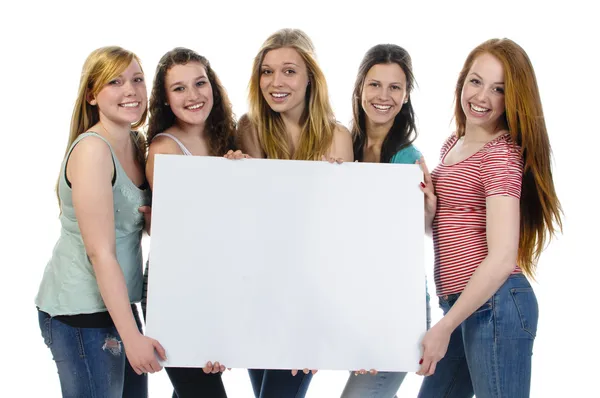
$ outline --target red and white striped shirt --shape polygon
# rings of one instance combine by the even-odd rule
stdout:
[[[457,137],[453,134],[442,147],[439,165],[431,172],[437,198],[437,209],[432,228],[433,235],[435,262],[434,277],[438,296],[458,293],[462,291],[476,269],[488,254],[486,235],[486,197],[500,195],[520,198],[523,169],[523,163],[519,148],[512,140],[509,134],[505,134],[487,143],[478,152],[466,159],[453,165],[444,165],[444,158],[457,141]],[[515,263],[514,273],[522,272]]]

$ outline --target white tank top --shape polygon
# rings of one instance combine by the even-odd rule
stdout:
[[[187,156],[192,156],[192,154],[184,145],[179,139],[172,135],[168,133],[160,133],[156,135],[155,138],[161,136],[166,136],[170,138],[175,141],[178,145],[183,154]]]

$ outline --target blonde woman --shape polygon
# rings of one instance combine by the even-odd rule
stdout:
[[[325,77],[316,60],[312,40],[303,32],[296,29],[283,29],[274,33],[266,40],[254,60],[251,80],[249,86],[249,113],[241,117],[238,127],[238,137],[242,152],[256,158],[306,160],[353,161],[352,139],[348,130],[336,122],[330,105]],[[304,397],[313,374],[306,369],[302,372],[283,370],[268,370],[250,369],[249,373],[256,398],[270,398]]]
[[[149,203],[150,194],[144,171],[144,139],[133,130],[144,123],[147,111],[147,95],[144,75],[137,56],[119,47],[104,47],[91,52],[84,65],[72,119],[70,136],[57,184],[57,191],[60,207],[61,234],[46,269],[36,298],[41,332],[57,366],[63,397],[147,397],[147,374],[161,370],[155,353],[165,360],[165,351],[157,341],[143,335],[135,303],[140,301],[142,294],[142,260],[141,241],[144,219],[138,208]]]

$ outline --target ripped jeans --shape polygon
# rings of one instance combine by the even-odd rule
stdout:
[[[50,316],[46,313],[38,310],[39,324],[44,342],[50,349],[58,370],[63,398],[148,398],[148,382],[147,375],[137,375],[131,367],[126,357],[123,344],[115,327],[101,328],[78,328],[70,326]],[[134,314],[139,329],[141,324],[136,310]]]

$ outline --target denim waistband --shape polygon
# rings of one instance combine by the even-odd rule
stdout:
[[[439,300],[447,302],[452,305],[458,298],[461,294],[463,292],[459,292],[457,293],[450,294],[448,295],[444,295],[438,296]],[[516,274],[511,274],[504,283],[505,283],[512,279],[524,278],[526,279],[525,275],[522,273],[518,273]]]

